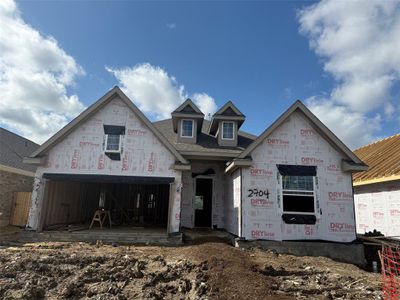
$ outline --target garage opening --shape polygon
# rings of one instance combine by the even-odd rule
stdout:
[[[48,230],[61,225],[84,225],[88,227],[92,220],[96,210],[104,210],[110,213],[112,228],[124,226],[167,228],[168,218],[170,187],[173,178],[154,178],[142,177],[114,176],[82,175],[50,174],[45,174],[44,178],[49,179],[48,185],[45,196],[45,216],[42,229]],[[108,221],[104,224],[109,226]]]

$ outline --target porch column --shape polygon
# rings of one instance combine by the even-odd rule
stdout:
[[[45,215],[44,208],[44,198],[47,180],[43,179],[42,175],[37,172],[34,179],[33,188],[32,193],[31,206],[28,217],[27,228],[39,231],[38,232],[42,230]]]
[[[175,181],[170,186],[169,216],[168,219],[168,232],[169,234],[174,233],[176,233],[180,231],[180,225],[181,203],[181,197],[182,187],[181,172],[176,172],[177,174],[175,177]]]

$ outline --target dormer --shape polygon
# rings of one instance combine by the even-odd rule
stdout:
[[[183,103],[175,110],[171,113],[174,131],[177,133],[177,142],[196,144],[197,140],[197,135],[201,130],[203,124],[204,114],[200,110],[191,100],[192,99],[188,99]]]
[[[231,101],[229,101],[214,114],[212,118],[211,123],[209,130],[209,134],[216,136],[218,140],[218,144],[221,146],[230,146],[235,147],[238,143],[238,131],[245,119],[245,115],[243,115]]]

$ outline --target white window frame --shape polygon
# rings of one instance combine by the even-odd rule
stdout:
[[[283,187],[283,176],[279,173],[280,179],[280,185],[281,189],[280,193],[281,203],[281,209],[283,214],[288,214],[313,215],[317,215],[317,207],[316,186],[316,176],[312,176],[313,178],[313,191],[295,190],[285,190]],[[315,212],[309,212],[289,211],[285,211],[284,208],[284,200],[285,192],[289,192],[290,193],[285,195],[296,196],[313,197],[314,211]],[[300,193],[295,193],[297,192],[302,192]],[[296,175],[299,176],[301,175]]]
[[[121,153],[122,145],[122,135],[119,135],[119,145],[118,150],[108,150],[107,148],[109,135],[117,135],[115,134],[106,134],[105,141],[104,151],[107,153]]]
[[[235,122],[229,121],[223,121],[222,124],[222,134],[221,139],[226,140],[235,140]],[[228,123],[232,124],[232,138],[224,138],[224,126],[225,122],[227,125]]]
[[[180,136],[184,138],[193,138],[194,136],[194,121],[191,119],[182,119],[181,122],[181,131]],[[190,121],[192,124],[192,134],[191,136],[187,135],[183,135],[183,125],[184,121]]]

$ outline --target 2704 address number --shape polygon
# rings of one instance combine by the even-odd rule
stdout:
[[[269,199],[269,194],[270,194],[268,190],[269,189],[264,190],[260,190],[256,188],[254,189],[248,189],[249,194],[248,195],[247,197],[262,197],[266,196],[267,199]]]

